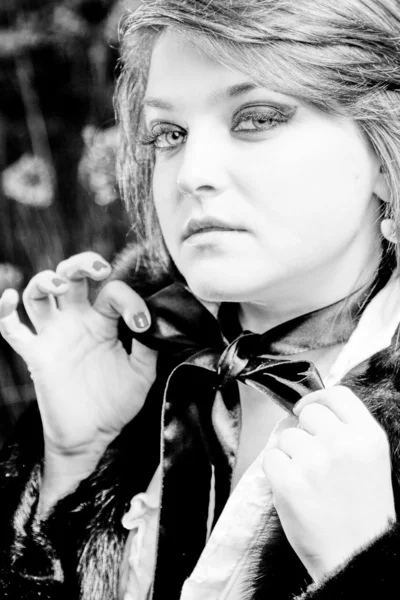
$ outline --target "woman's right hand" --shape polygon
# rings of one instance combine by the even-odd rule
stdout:
[[[55,271],[42,271],[30,281],[23,295],[23,301],[28,315],[37,331],[36,335],[20,322],[16,310],[19,296],[15,290],[6,290],[0,301],[0,330],[4,338],[26,362],[34,382],[43,423],[46,454],[52,457],[64,457],[92,455],[98,456],[127,423],[140,412],[156,374],[156,352],[133,340],[131,355],[127,353],[117,337],[117,326],[120,315],[132,331],[144,331],[150,326],[150,315],[144,301],[122,281],[109,281],[102,289],[92,306],[88,299],[88,278],[98,281],[104,280],[111,273],[111,267],[96,253],[86,252],[74,256],[60,263]]]

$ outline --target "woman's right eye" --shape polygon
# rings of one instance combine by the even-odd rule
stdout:
[[[151,132],[143,137],[141,143],[144,145],[151,145],[160,150],[171,150],[180,146],[186,141],[187,133],[181,129],[173,128],[166,124],[159,124],[153,128]]]

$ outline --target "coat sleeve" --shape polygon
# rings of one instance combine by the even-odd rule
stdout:
[[[389,531],[377,539],[370,545],[347,562],[332,575],[318,585],[313,584],[301,595],[296,597],[296,600],[353,600],[357,598],[364,600],[376,600],[382,598],[390,598],[395,597],[399,587],[400,547],[400,523],[393,524]]]
[[[157,384],[152,389],[141,412],[107,448],[94,473],[80,484],[76,491],[60,500],[46,521],[37,522],[35,518],[43,459],[43,435],[39,411],[36,406],[29,409],[17,426],[12,439],[0,456],[0,581],[1,597],[22,600],[76,600],[80,598],[110,600],[117,597],[119,574],[127,533],[121,522],[133,496],[146,489],[159,462],[160,450],[160,415],[162,395]]]
[[[34,523],[41,473],[43,449],[42,431],[40,417],[36,407],[31,407],[18,424],[11,440],[0,456],[0,586],[3,598],[19,598],[23,600],[42,598],[47,600],[68,598],[64,593],[63,576],[60,562],[43,530]]]

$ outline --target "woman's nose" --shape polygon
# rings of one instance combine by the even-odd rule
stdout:
[[[184,196],[200,197],[218,195],[225,189],[228,179],[226,168],[224,150],[220,140],[203,130],[197,134],[189,134],[182,153],[182,161],[179,170],[177,180],[177,187]]]

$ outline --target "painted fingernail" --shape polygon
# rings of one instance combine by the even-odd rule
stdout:
[[[143,312],[139,312],[141,313],[138,313],[133,316],[133,320],[136,327],[140,329],[147,328],[149,324],[149,321],[147,315]]]
[[[107,269],[108,267],[108,265],[98,260],[97,260],[93,262],[92,267],[93,269],[97,271],[101,271],[103,269]]]
[[[63,280],[58,278],[54,278],[53,277],[52,282],[55,287],[58,287],[66,283],[67,282]]]

